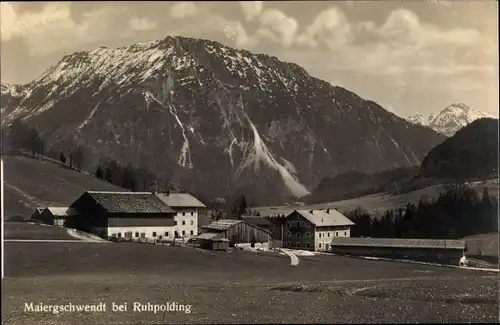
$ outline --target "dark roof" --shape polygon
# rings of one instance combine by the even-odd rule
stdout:
[[[108,212],[113,213],[174,213],[176,212],[152,193],[148,192],[114,192],[92,191],[85,192],[89,195]]]
[[[268,227],[272,225],[270,221],[266,218],[261,216],[241,216],[240,218],[245,221],[256,226],[263,227]]]

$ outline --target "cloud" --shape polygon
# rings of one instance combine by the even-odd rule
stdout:
[[[247,21],[251,21],[259,17],[261,14],[263,10],[263,2],[261,1],[243,1],[239,3],[241,7],[246,20]]]
[[[152,30],[157,28],[157,26],[156,22],[147,20],[148,19],[140,18],[131,18],[129,21],[129,25],[130,29],[137,31],[145,31]]]
[[[184,18],[195,15],[197,12],[197,6],[192,2],[181,2],[176,4],[172,7],[170,11],[170,15],[175,18]]]
[[[298,44],[314,47],[318,47],[318,43],[323,42],[331,49],[336,49],[347,44],[352,41],[354,35],[350,24],[342,11],[336,7],[330,7],[330,8],[320,13],[314,20],[311,25],[307,27],[305,32],[300,35],[297,39]]]
[[[246,31],[241,22],[227,22],[227,23],[224,29],[224,32],[227,38],[232,40],[235,42],[235,46],[239,48],[251,48],[257,44],[257,39],[248,35]]]
[[[285,47],[289,47],[294,43],[297,30],[298,30],[298,22],[293,18],[276,9],[266,9],[260,17],[260,26],[256,33],[255,38],[258,39],[269,39],[275,42],[280,43]]]
[[[117,40],[133,36],[135,31],[153,27],[153,22],[147,23],[143,20],[131,18],[124,8],[118,8],[110,6],[97,7],[82,13],[77,22],[74,21],[71,10],[70,3],[64,2],[49,2],[37,11],[26,11],[20,14],[12,4],[6,3],[1,3],[1,43],[7,42],[16,38],[21,38],[26,46],[29,54],[35,57],[44,56],[56,52],[81,50],[85,45],[112,39]]]

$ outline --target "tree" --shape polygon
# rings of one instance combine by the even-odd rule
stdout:
[[[17,119],[10,125],[8,134],[10,139],[10,145],[12,149],[17,150],[24,148],[28,148],[30,140],[30,129],[19,119]]]
[[[99,165],[96,170],[95,176],[99,179],[104,179],[104,173],[102,167]]]
[[[42,141],[37,130],[35,129],[30,129],[29,134],[29,148],[32,154],[32,157],[35,158],[36,154],[40,154],[41,150]]]
[[[66,164],[66,157],[63,151],[61,151],[60,154],[59,161],[60,159],[61,163]]]
[[[243,194],[238,197],[235,200],[231,206],[231,211],[232,215],[238,218],[245,214],[247,209],[247,204],[245,196]]]
[[[76,147],[74,150],[74,155],[73,157],[76,169],[80,171],[82,168],[85,157],[84,153],[83,148],[82,146],[76,146]]]

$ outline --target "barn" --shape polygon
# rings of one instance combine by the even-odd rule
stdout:
[[[68,218],[66,226],[93,233],[105,238],[122,238],[126,240],[135,240],[140,241],[155,240],[162,240],[163,237],[168,237],[170,232],[174,231],[174,217],[176,212],[152,193],[148,192],[115,192],[87,191],[69,206],[79,212],[79,214]]]
[[[41,215],[45,208],[36,208],[30,217],[30,221],[37,222],[42,222],[41,217]]]
[[[67,207],[46,207],[40,215],[39,220],[46,224],[60,226],[65,226],[65,222],[68,217],[79,215],[77,210]]]
[[[198,244],[203,247],[208,246],[210,241],[214,239],[226,238],[230,241],[230,246],[234,246],[234,244],[245,243],[269,243],[271,236],[271,232],[249,223],[243,220],[219,220],[202,227],[203,233],[196,237]]]

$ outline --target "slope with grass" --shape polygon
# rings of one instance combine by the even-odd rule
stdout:
[[[38,207],[55,206],[67,206],[87,190],[127,191],[123,189],[106,182],[100,180],[84,172],[78,172],[71,169],[62,164],[52,161],[36,159],[32,159],[21,155],[16,156],[3,156],[4,162],[5,182],[4,187],[5,191],[4,198],[6,219],[18,215],[20,215],[26,219],[31,215],[34,209]]]
[[[417,204],[420,200],[431,200],[437,198],[441,192],[445,190],[446,185],[435,185],[402,194],[396,195],[389,193],[381,193],[363,196],[355,198],[302,206],[301,209],[318,209],[335,208],[345,213],[352,211],[359,207],[374,216],[379,217],[387,210],[404,207],[409,203],[413,203]],[[491,196],[498,199],[500,197],[498,184],[498,180],[479,181],[467,184],[481,195],[484,188],[486,188]],[[264,216],[268,215],[283,214],[293,211],[297,207],[291,206],[276,206],[272,207],[256,207],[251,209],[258,212]]]

